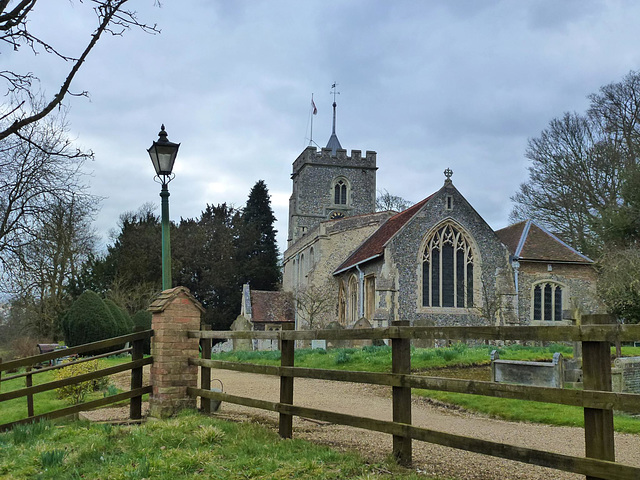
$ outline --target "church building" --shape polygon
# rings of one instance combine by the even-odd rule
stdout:
[[[533,221],[521,222],[497,231],[490,227],[454,185],[450,168],[445,169],[442,188],[402,212],[376,212],[377,155],[375,151],[351,150],[350,155],[342,148],[335,131],[335,100],[333,131],[326,148],[307,147],[293,163],[292,194],[290,198],[287,248],[284,254],[283,291],[292,293],[296,306],[295,321],[298,329],[338,326],[347,328],[388,326],[394,320],[408,320],[413,325],[453,326],[458,325],[514,325],[518,324],[567,325],[579,313],[596,313],[600,307],[596,299],[594,262]]]

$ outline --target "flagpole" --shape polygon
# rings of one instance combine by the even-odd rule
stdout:
[[[314,113],[313,109],[315,105],[313,99],[313,92],[312,94],[312,100],[311,104],[312,108],[311,115],[311,120],[310,139],[309,145],[310,147],[313,143],[313,121]]]

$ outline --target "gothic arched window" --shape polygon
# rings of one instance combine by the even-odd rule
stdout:
[[[551,281],[547,281],[533,285],[533,320],[556,321],[562,320],[563,286]]]
[[[355,323],[359,318],[358,311],[358,301],[359,297],[358,286],[358,282],[355,276],[352,276],[349,281],[348,286],[348,311],[347,309],[348,316],[347,321],[351,324]]]
[[[474,260],[471,245],[465,235],[450,224],[446,224],[433,233],[426,243],[423,253],[422,266],[422,305],[426,307],[441,307],[468,308],[474,306],[473,295]]]
[[[346,181],[344,179],[340,179],[335,182],[334,187],[334,204],[339,205],[346,205],[347,203],[348,186]]]

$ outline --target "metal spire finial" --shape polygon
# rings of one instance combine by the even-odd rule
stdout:
[[[336,100],[336,95],[338,95],[341,93],[336,91],[337,86],[337,82],[332,83],[332,92],[329,93],[332,94],[334,98],[333,107],[333,121],[332,134],[335,135],[336,133],[336,109],[337,105]]]
[[[336,100],[336,95],[341,93],[336,91],[337,84],[335,81],[332,85],[332,91],[329,93],[332,94],[334,98],[333,107],[333,118],[332,133],[326,148],[331,148],[332,156],[335,156],[338,149],[342,149],[341,145],[337,137],[336,132],[336,109],[337,105]]]

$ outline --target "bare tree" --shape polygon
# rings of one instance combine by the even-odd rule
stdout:
[[[334,297],[327,292],[324,288],[316,286],[309,286],[304,288],[299,289],[295,294],[297,309],[301,323],[305,328],[310,330],[322,328],[329,323],[327,316],[335,305]]]
[[[400,211],[404,210],[412,205],[413,203],[399,196],[393,195],[386,190],[377,192],[376,200],[376,211]]]
[[[126,8],[128,0],[89,0],[78,3],[91,5],[96,15],[97,25],[88,38],[87,44],[77,57],[63,52],[38,33],[30,30],[29,19],[35,15],[37,0],[0,0],[0,45],[6,45],[16,52],[25,47],[36,54],[44,52],[55,56],[69,64],[69,69],[55,94],[43,102],[39,102],[40,98],[37,85],[38,79],[34,73],[0,70],[0,78],[5,84],[5,97],[12,100],[8,103],[0,106],[0,141],[15,135],[27,138],[22,132],[25,127],[44,118],[61,105],[67,95],[82,96],[88,92],[74,92],[70,90],[72,82],[83,64],[104,33],[120,36],[128,29],[135,26],[146,32],[153,33],[160,32],[155,25],[147,25],[139,21],[135,12]]]
[[[55,338],[58,330],[59,322],[70,301],[68,287],[77,277],[81,265],[94,250],[96,236],[91,226],[96,200],[88,196],[72,197],[70,201],[59,200],[50,206],[48,211],[37,219],[36,234],[34,239],[20,248],[17,255],[12,258],[14,264],[6,272],[10,287],[15,296],[22,299],[21,304],[26,307],[29,313],[27,327],[29,331],[39,337]]]
[[[589,117],[577,114],[565,113],[562,118],[553,119],[539,137],[530,139],[526,154],[532,163],[529,169],[529,181],[520,185],[519,191],[511,198],[515,205],[510,218],[514,221],[534,218],[559,235],[573,246],[588,255],[596,255],[601,246],[598,224],[604,210],[615,204],[620,197],[620,170],[625,167],[616,139],[611,138]]]
[[[82,181],[81,167],[92,154],[84,153],[73,147],[71,141],[66,136],[67,127],[62,111],[40,122],[30,124],[22,128],[20,136],[13,136],[0,142],[0,267],[6,269],[18,259],[22,259],[27,246],[42,236],[42,230],[55,206],[82,205],[91,201],[92,197],[87,193],[87,187]]]
[[[503,301],[501,296],[492,290],[489,289],[487,285],[488,281],[482,281],[482,303],[474,308],[480,317],[490,322],[491,325],[496,325],[496,318],[500,313],[503,307]],[[503,319],[500,315],[500,326],[503,326]]]
[[[631,170],[637,167],[640,156],[640,72],[631,71],[620,81],[601,87],[599,92],[589,96],[591,103],[587,114],[565,113],[561,118],[553,119],[545,130],[538,137],[529,140],[526,156],[531,162],[528,181],[520,185],[520,190],[511,198],[515,203],[511,220],[536,219],[566,240],[574,247],[593,257],[599,256],[603,245],[603,214],[625,202],[622,190],[624,176]]]

